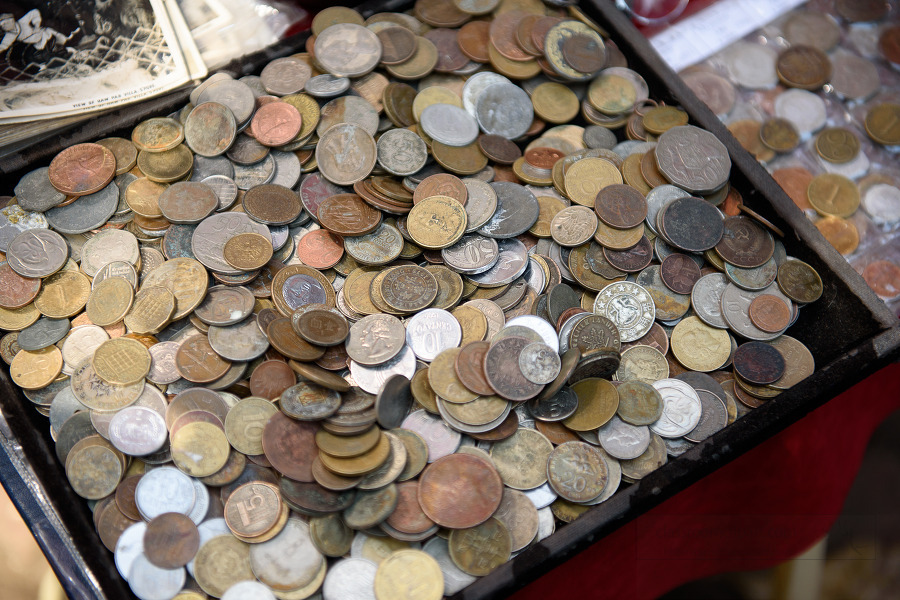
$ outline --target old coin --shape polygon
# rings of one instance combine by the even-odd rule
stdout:
[[[512,544],[510,533],[506,526],[496,518],[490,518],[478,526],[462,529],[455,529],[451,532],[449,540],[450,555],[456,565],[465,572],[477,576],[485,575],[504,562],[508,560]]]
[[[842,175],[830,173],[823,173],[813,178],[808,187],[807,192],[810,204],[822,216],[834,216],[844,218],[851,216],[857,209],[860,203],[860,196],[858,188],[855,183]]]
[[[775,248],[774,239],[770,233],[757,224],[754,220],[744,216],[726,217],[721,239],[715,246],[716,253],[729,263],[738,267],[749,268],[761,266],[772,257]]]
[[[265,455],[277,471],[294,480],[308,482],[313,481],[312,470],[312,463],[318,452],[315,443],[315,433],[318,427],[312,423],[294,420],[281,413],[277,413],[269,419],[264,428],[262,441]]]
[[[816,47],[800,45],[795,45],[779,54],[776,64],[776,72],[779,78],[786,86],[815,91],[827,83],[831,76],[831,64],[826,54]]]
[[[530,342],[527,338],[515,336],[502,338],[493,344],[486,354],[484,360],[486,378],[489,384],[498,395],[509,400],[522,401],[532,398],[542,391],[542,386],[527,379],[519,368],[519,355]]]
[[[653,300],[645,289],[639,285],[627,282],[617,282],[609,285],[598,294],[594,306],[594,312],[610,319],[619,329],[621,342],[627,342],[637,340],[647,333],[652,325],[656,312]]]
[[[684,319],[677,324],[671,334],[671,347],[673,355],[685,366],[695,371],[706,372],[712,371],[722,366],[727,361],[731,351],[731,341],[727,331],[709,326],[697,317],[693,316]]]
[[[688,384],[675,379],[662,379],[652,384],[654,388],[661,394],[663,402],[663,411],[659,419],[650,426],[651,431],[659,436],[667,438],[676,438],[682,436],[695,428],[699,422],[702,411],[702,404],[696,391]]]
[[[182,343],[176,354],[176,367],[181,376],[190,381],[197,383],[207,383],[215,380],[223,376],[231,366],[230,362],[223,359],[213,350],[206,336],[202,335],[198,335],[190,337]]]
[[[418,499],[422,509],[430,519],[439,525],[457,530],[473,527],[488,520],[500,504],[502,497],[503,484],[499,475],[495,469],[487,460],[473,455],[463,454],[451,454],[435,461],[425,469],[419,480]]]
[[[791,311],[789,307],[777,297],[772,295],[764,294],[754,299],[751,303],[749,309],[749,316],[754,325],[763,331],[770,333],[780,332],[787,328],[791,320]]]
[[[68,147],[57,155],[50,163],[48,173],[49,179],[54,188],[69,196],[82,196],[92,194],[105,188],[112,180],[116,172],[116,158],[112,151],[98,144],[86,143]]]
[[[745,343],[739,346],[734,355],[734,364],[735,372],[748,382],[758,385],[764,385],[774,383],[785,373],[785,359],[778,350],[770,344],[755,341]]]
[[[514,489],[527,490],[540,486],[547,481],[547,460],[553,449],[552,443],[536,430],[521,428],[510,437],[491,445],[490,456],[505,485]]]
[[[778,269],[778,286],[788,297],[797,302],[806,303],[812,302],[821,297],[824,289],[822,281],[817,272],[810,265],[795,259],[784,262]]]
[[[395,316],[383,315],[371,315],[360,320],[351,327],[347,341],[347,352],[351,359],[362,365],[376,365],[381,364],[395,357],[404,346],[406,337],[404,327]]]
[[[381,59],[382,47],[377,35],[363,26],[352,23],[341,23],[330,26],[317,35],[315,39],[315,56],[325,70],[335,76],[357,77],[367,74],[375,68]]]
[[[444,587],[444,577],[436,560],[421,550],[401,550],[391,554],[379,565],[374,577],[374,587],[375,597],[379,600],[395,599],[400,600],[438,600],[443,597]]]
[[[673,128],[660,135],[656,149],[656,157],[659,170],[671,183],[688,191],[701,194],[708,193],[720,188],[727,180],[731,167],[731,162],[726,149],[712,134],[693,126],[688,125]]]
[[[193,559],[200,545],[200,536],[196,525],[186,516],[179,513],[164,513],[151,520],[147,525],[143,540],[144,546],[144,552],[148,560],[156,566],[165,569],[173,569],[184,566]]]

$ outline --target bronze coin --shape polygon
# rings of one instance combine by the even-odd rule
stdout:
[[[446,196],[454,199],[464,206],[466,205],[468,194],[467,189],[460,179],[454,175],[446,173],[439,173],[425,178],[416,188],[413,197],[413,203],[417,203],[427,198],[434,196]]]
[[[315,441],[315,435],[319,427],[315,422],[296,421],[279,412],[272,416],[266,424],[263,431],[262,442],[265,456],[276,470],[286,477],[300,482],[313,482],[312,467],[313,459],[317,456],[319,451]]]
[[[784,358],[776,348],[767,343],[754,341],[741,344],[734,353],[733,362],[735,373],[750,383],[758,385],[766,385],[776,382],[784,373],[786,364]]]
[[[879,38],[878,47],[885,59],[896,65],[900,64],[900,26],[894,25],[883,30]]]
[[[775,180],[801,210],[812,209],[807,192],[810,183],[814,177],[812,173],[803,167],[789,167],[775,170],[771,175]]]
[[[351,506],[356,495],[356,491],[351,489],[342,493],[328,489],[315,482],[298,482],[284,477],[279,484],[281,494],[285,501],[299,509],[316,513],[328,513],[341,511]]]
[[[648,206],[645,198],[638,190],[628,185],[620,184],[612,184],[601,189],[597,196],[594,206],[595,211],[600,219],[609,226],[619,229],[629,229],[642,223],[647,216]]]
[[[116,158],[112,151],[98,144],[84,143],[68,147],[54,157],[49,166],[48,176],[53,187],[59,191],[69,196],[80,196],[92,194],[99,191],[107,186],[115,176],[116,170]]]
[[[350,390],[351,386],[346,380],[324,368],[307,363],[303,363],[292,360],[288,363],[293,370],[304,378],[323,387],[340,392],[346,392]],[[344,364],[346,367],[346,354],[344,354]]]
[[[208,383],[216,380],[223,376],[231,366],[230,362],[223,359],[212,349],[206,335],[195,335],[187,338],[181,345],[175,355],[175,365],[178,372],[182,377],[193,383]]]
[[[142,518],[136,505],[134,496],[136,487],[142,476],[140,475],[134,475],[124,478],[117,487],[115,495],[115,501],[121,512],[128,518],[137,521],[141,520]]]
[[[505,399],[515,401],[523,401],[534,397],[544,389],[543,385],[533,383],[524,377],[518,365],[519,357],[522,350],[532,341],[523,337],[511,336],[502,339],[493,344],[485,355],[484,362],[484,369],[488,383],[495,393]]]
[[[883,299],[892,299],[900,295],[900,266],[891,261],[883,260],[878,260],[868,264],[863,271],[862,275],[864,279],[869,286],[877,295]]]
[[[655,322],[644,336],[636,341],[623,344],[622,349],[623,352],[632,347],[638,345],[644,345],[652,347],[658,350],[661,354],[666,355],[669,348],[669,340],[665,330],[662,326]]]
[[[726,261],[738,267],[747,268],[753,268],[765,264],[774,253],[774,238],[752,219],[744,216],[727,217],[724,222],[724,230],[720,240],[715,246],[716,253]]]
[[[242,205],[246,214],[254,220],[267,225],[286,225],[297,219],[303,209],[299,196],[293,190],[277,184],[265,184],[255,186],[248,190],[242,198]]]
[[[485,521],[496,511],[502,498],[503,486],[500,476],[491,463],[486,459],[471,454],[451,454],[435,461],[427,467],[419,478],[418,501],[425,515],[438,525],[454,529],[463,529],[476,526]]]
[[[691,252],[699,252],[707,250],[719,243],[723,236],[724,225],[722,213],[715,206],[704,200],[693,197],[682,197],[671,202],[659,213],[658,222],[660,232],[669,243],[677,248]]]
[[[488,382],[484,369],[484,358],[490,347],[490,342],[484,341],[476,341],[466,344],[461,348],[454,364],[454,369],[461,383],[471,391],[482,396],[493,395],[494,391]]]
[[[544,44],[548,31],[564,19],[557,17],[552,17],[548,16],[537,20],[533,25],[531,31],[531,36],[532,42],[537,50],[542,53],[544,52]]]
[[[317,218],[322,227],[343,236],[362,236],[375,230],[381,222],[382,213],[365,202],[357,194],[336,194],[322,201],[318,207]]]
[[[269,399],[274,401],[288,388],[296,384],[296,375],[289,365],[281,360],[267,360],[258,365],[253,371],[250,378],[250,391],[253,396]]]
[[[889,9],[889,3],[882,0],[836,0],[835,5],[835,9],[838,14],[851,23],[864,22],[872,22],[880,20],[886,15]]]
[[[701,271],[694,260],[683,254],[675,253],[666,257],[662,262],[660,266],[660,275],[663,283],[673,291],[680,294],[690,294],[696,281],[700,279],[701,275]]]
[[[517,25],[515,34],[516,40],[520,47],[528,54],[535,57],[539,57],[543,58],[543,52],[535,46],[532,36],[532,32],[535,25],[543,16],[539,14],[529,14],[522,18]]]
[[[380,41],[382,46],[382,50],[381,63],[388,65],[394,65],[403,63],[414,54],[417,46],[415,34],[404,27],[394,26],[380,30],[376,34]]]
[[[786,86],[814,91],[822,87],[830,79],[832,68],[827,55],[820,49],[810,46],[797,45],[789,48],[779,55],[776,64],[776,71],[779,78]]]
[[[101,541],[108,550],[114,552],[119,538],[124,531],[140,520],[131,520],[121,512],[115,502],[113,501],[101,506],[99,502],[95,510],[96,528]]]
[[[385,113],[394,124],[399,127],[409,127],[416,124],[416,120],[413,114],[412,105],[417,93],[416,89],[409,85],[401,83],[390,83],[385,89],[383,93],[383,101],[385,109]]]
[[[457,42],[462,53],[466,55],[472,61],[483,63],[489,62],[490,57],[488,51],[490,23],[487,21],[471,21],[460,28],[457,38]]]
[[[749,307],[749,316],[753,324],[762,331],[769,333],[776,333],[784,330],[790,323],[792,316],[792,312],[785,302],[780,299],[776,296],[769,294],[764,294],[754,298]]]
[[[820,276],[810,265],[795,259],[784,261],[778,269],[777,279],[779,287],[790,299],[803,304],[812,302],[820,298],[824,290],[822,281]]]
[[[491,22],[489,32],[491,45],[501,56],[510,60],[519,62],[533,60],[532,56],[524,52],[516,40],[516,33],[518,25],[522,18],[526,16],[524,12],[519,10],[513,10],[497,15]]]
[[[640,271],[649,265],[653,257],[653,247],[647,236],[642,236],[639,242],[633,247],[627,250],[621,251],[613,250],[604,247],[603,252],[608,262],[614,267],[622,271],[631,273]]]
[[[484,134],[478,137],[478,145],[484,155],[494,162],[503,165],[512,165],[518,158],[522,156],[522,152],[516,144],[509,140],[501,136],[493,134]]]
[[[565,153],[554,148],[542,147],[535,147],[525,152],[524,157],[526,162],[533,167],[544,169],[552,169],[553,165],[560,159],[564,157]]]
[[[387,519],[387,524],[400,532],[412,535],[420,534],[432,528],[435,524],[423,511],[418,499],[419,482],[415,480],[397,483],[398,501],[397,506],[394,511]]]
[[[26,278],[13,271],[7,262],[3,262],[0,266],[0,307],[11,309],[21,308],[32,302],[37,296],[41,288],[41,278]]]
[[[321,346],[333,346],[343,343],[349,333],[349,325],[346,319],[340,313],[331,309],[321,308],[295,312],[291,319],[295,333],[309,342]]]
[[[594,37],[577,33],[565,40],[562,45],[562,53],[565,60],[572,68],[583,73],[594,73],[603,68],[606,62],[606,55],[604,46]]]
[[[343,238],[325,229],[310,231],[297,242],[296,251],[297,258],[305,265],[322,270],[333,267],[340,260],[344,253]]]
[[[177,182],[164,189],[157,200],[160,211],[168,222],[182,224],[196,224],[212,214],[218,207],[218,199],[212,188],[205,184],[198,182]]]
[[[250,126],[250,132],[259,143],[270,147],[283,145],[292,141],[301,130],[302,122],[302,117],[297,108],[287,102],[279,101],[272,101],[258,108],[252,118]]]
[[[436,47],[438,54],[437,62],[434,67],[434,71],[440,73],[449,73],[462,68],[469,62],[469,58],[462,52],[458,42],[458,33],[456,29],[438,28],[430,30],[424,34],[424,38],[432,42]]]
[[[519,421],[516,411],[511,411],[507,418],[499,425],[495,428],[486,432],[480,433],[469,433],[470,436],[480,441],[497,442],[509,438],[516,432],[519,426]]]
[[[293,330],[290,318],[281,318],[271,322],[267,329],[267,337],[274,348],[280,353],[286,357],[305,362],[317,360],[325,353],[325,349],[311,344],[297,335]]]
[[[162,514],[150,520],[145,531],[143,540],[144,552],[150,562],[156,566],[165,569],[173,569],[184,566],[193,559],[199,549],[200,541],[200,535],[196,525],[188,516],[174,512]]]

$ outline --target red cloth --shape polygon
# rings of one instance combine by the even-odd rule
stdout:
[[[683,583],[716,573],[767,568],[796,556],[825,535],[840,512],[873,430],[887,415],[900,406],[900,364],[892,364],[845,392],[767,441],[637,519],[629,523],[511,597],[517,600],[568,600],[572,598],[654,598]]]

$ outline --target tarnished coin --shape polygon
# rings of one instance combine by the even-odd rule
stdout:
[[[823,283],[817,272],[809,265],[796,259],[786,261],[778,268],[778,286],[788,297],[797,302],[805,303],[812,302],[820,298],[823,292]]]
[[[148,560],[156,566],[165,569],[173,569],[184,566],[193,559],[200,545],[200,534],[195,524],[185,515],[171,511],[158,516],[148,522],[144,537],[144,552]]]
[[[50,163],[48,173],[49,179],[54,188],[69,196],[80,196],[92,194],[105,188],[112,180],[116,173],[116,158],[112,151],[98,144],[86,143],[68,147],[57,155]]]
[[[546,384],[551,382],[558,376],[561,366],[561,360],[558,353],[552,348],[541,342],[536,342],[525,346],[519,355],[519,368],[523,376],[534,384]]]
[[[23,277],[36,278],[44,278],[60,270],[65,264],[68,257],[68,247],[63,237],[54,231],[47,229],[28,229],[20,233],[9,243],[6,253],[7,263],[11,269]]]
[[[619,403],[617,411],[618,416],[627,423],[638,426],[652,424],[662,415],[663,403],[660,393],[650,384],[640,381],[627,381],[617,386],[617,391],[619,395]]]
[[[495,568],[508,560],[512,544],[511,538],[508,528],[495,518],[490,518],[478,526],[462,529],[455,529],[451,532],[449,540],[450,555],[456,565],[465,572],[477,576],[486,575]]]
[[[457,530],[473,527],[488,520],[501,503],[503,486],[500,476],[492,465],[485,459],[473,455],[463,454],[452,454],[434,462],[425,469],[419,480],[418,498],[422,509],[429,518],[437,524]]]
[[[340,405],[340,393],[309,382],[301,382],[285,390],[281,395],[279,402],[282,411],[288,416],[295,419],[307,421],[318,421],[334,414]]]
[[[597,449],[583,442],[567,442],[556,447],[547,459],[547,471],[550,484],[559,495],[567,500],[574,502],[587,502],[594,499],[602,493],[609,478],[608,468],[605,460]]]
[[[723,144],[713,134],[693,126],[688,125],[671,128],[660,136],[656,150],[656,159],[659,170],[671,183],[688,191],[701,194],[710,193],[720,188],[727,181],[731,167],[731,160]]]
[[[532,398],[542,391],[542,386],[527,379],[519,368],[519,356],[529,343],[527,338],[514,336],[503,338],[492,345],[485,356],[485,371],[488,382],[498,395],[509,400],[522,401]]]
[[[216,102],[207,102],[194,107],[188,115],[184,125],[184,133],[185,141],[195,154],[205,157],[214,157],[223,154],[231,145],[236,137],[237,125],[234,115],[228,107]]]
[[[352,77],[357,77],[367,74],[375,68],[381,59],[382,49],[381,43],[375,33],[360,25],[349,23],[341,23],[330,26],[315,37],[315,55],[325,70],[335,76]]]
[[[627,282],[618,282],[609,285],[597,295],[594,305],[594,312],[607,318],[614,323],[619,330],[621,342],[629,342],[639,339],[649,331],[653,323],[656,313],[653,300],[647,291],[639,285]]]

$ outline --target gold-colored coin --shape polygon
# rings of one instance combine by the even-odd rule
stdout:
[[[487,334],[488,326],[486,317],[481,311],[473,307],[464,305],[455,308],[450,312],[457,320],[460,324],[463,332],[460,346],[463,346],[472,341],[480,341],[484,340]]]
[[[412,549],[411,543],[394,539],[389,537],[384,537],[366,536],[360,551],[360,557],[370,561],[378,565],[395,552]]]
[[[855,213],[860,203],[860,194],[857,185],[851,180],[841,175],[829,173],[824,173],[813,178],[808,187],[807,192],[810,204],[821,216],[832,216],[846,218]]]
[[[224,432],[214,424],[205,422],[194,422],[181,427],[171,439],[171,449],[173,462],[180,470],[193,477],[206,477],[215,473],[225,465],[228,460],[230,447]]]
[[[558,498],[550,505],[551,511],[556,518],[566,523],[571,523],[590,509],[590,506],[576,504],[568,501],[562,498]]]
[[[880,144],[887,146],[892,146],[900,144],[900,104],[892,103],[882,103],[869,110],[865,118],[865,129],[870,138]]]
[[[68,318],[80,312],[85,306],[91,291],[91,280],[79,271],[62,270],[43,280],[41,289],[33,304],[43,315],[53,318]]]
[[[589,245],[587,244],[572,249],[569,255],[568,266],[570,272],[577,282],[587,289],[598,292],[611,283],[622,280],[625,276],[613,279],[608,279],[593,272],[587,260],[587,252]]]
[[[447,402],[443,404],[443,408],[451,417],[468,425],[478,427],[476,426],[484,425],[499,418],[504,412],[509,403],[504,399],[497,396],[482,396],[470,402],[461,404],[456,404]]]
[[[576,383],[571,386],[578,398],[578,407],[574,413],[563,421],[564,425],[574,431],[591,431],[604,425],[615,415],[618,408],[618,394],[615,387],[607,380],[596,378],[587,378]]]
[[[826,217],[814,223],[816,227],[826,240],[840,253],[845,256],[850,254],[855,251],[859,244],[859,233],[856,227],[851,221],[838,217]]]
[[[443,597],[444,587],[443,573],[436,560],[423,551],[410,549],[395,552],[382,561],[375,574],[374,587],[376,600],[439,600]]]
[[[176,301],[176,308],[172,320],[178,320],[190,314],[205,299],[209,278],[205,268],[199,261],[189,258],[177,258],[168,260],[148,274],[142,283],[144,287],[162,286],[172,291]]]
[[[381,441],[382,433],[378,427],[372,427],[362,434],[351,436],[338,436],[321,429],[316,432],[316,445],[320,451],[337,458],[350,458],[364,454],[374,448]]]
[[[117,137],[111,137],[96,141],[97,144],[105,147],[111,151],[115,157],[116,161],[116,175],[120,175],[126,173],[136,166],[137,150],[131,141]]]
[[[628,156],[623,163],[622,168],[622,176],[625,183],[638,190],[645,196],[650,192],[652,188],[644,177],[641,165],[644,153],[636,153]]]
[[[300,93],[281,97],[280,100],[294,106],[300,114],[302,119],[301,125],[301,129],[295,137],[294,142],[298,143],[309,138],[315,132],[321,117],[320,107],[317,101],[306,94]]]
[[[473,175],[484,169],[488,163],[488,159],[481,151],[476,141],[466,146],[459,147],[446,145],[437,141],[433,141],[430,148],[435,161],[444,168],[458,175]]]
[[[20,331],[37,321],[42,314],[36,308],[34,303],[30,303],[20,308],[12,309],[0,307],[0,329],[7,331]]]
[[[854,159],[858,156],[860,149],[860,144],[859,140],[854,133],[847,128],[841,127],[831,127],[823,130],[816,136],[815,145],[816,150],[820,157],[827,161],[834,163],[847,163]]]
[[[580,107],[580,102],[574,92],[568,87],[559,83],[547,82],[536,87],[532,93],[531,98],[536,115],[545,121],[556,124],[566,123],[574,118],[578,114]]]
[[[416,402],[420,405],[427,411],[433,414],[439,414],[439,410],[437,406],[437,398],[428,381],[428,374],[429,368],[425,367],[416,371],[411,381],[411,392]]]
[[[184,140],[184,132],[183,127],[177,120],[166,117],[150,118],[138,124],[132,131],[131,141],[139,151],[150,153],[161,153],[176,147]]]
[[[92,360],[92,365],[97,376],[110,384],[126,386],[137,383],[144,379],[149,371],[151,363],[151,356],[144,344],[136,340],[125,337],[119,337],[105,341],[95,350]]]
[[[590,82],[587,95],[589,103],[597,110],[608,115],[617,115],[631,111],[637,99],[637,93],[634,86],[629,80],[617,75],[607,74],[602,74]]]
[[[433,391],[441,398],[447,402],[460,404],[473,401],[479,396],[466,388],[457,377],[454,366],[458,355],[461,349],[457,347],[445,349],[432,360],[428,373],[428,381]]]
[[[129,207],[137,214],[149,218],[154,218],[161,217],[162,213],[159,207],[158,202],[160,196],[169,186],[168,184],[155,182],[146,177],[133,180],[125,189],[125,200]]]
[[[361,315],[369,315],[381,312],[379,308],[375,306],[371,299],[370,292],[372,282],[381,271],[373,267],[359,267],[348,275],[345,281],[343,291],[344,299],[351,310]]]
[[[10,365],[10,375],[14,383],[25,390],[32,390],[44,388],[54,381],[61,371],[63,364],[62,354],[58,346],[50,346],[40,350],[32,351],[20,350],[13,359]]]
[[[455,565],[468,574],[476,576],[484,576],[509,559],[512,543],[511,537],[508,529],[502,522],[492,517],[480,525],[466,529],[458,529],[451,531],[448,541],[450,556]]]
[[[524,490],[532,489],[541,485],[547,481],[547,465],[548,459],[553,449],[553,444],[542,434],[535,429],[519,428],[513,435],[501,441],[495,442],[490,449],[490,456],[505,485],[513,489]]]
[[[251,271],[259,269],[266,265],[273,255],[272,243],[263,235],[251,232],[238,234],[228,240],[225,244],[223,250],[224,259],[231,267],[244,271]]]
[[[176,304],[175,297],[168,289],[158,286],[144,286],[136,293],[131,310],[124,318],[124,322],[127,328],[132,332],[140,334],[155,334],[159,332],[169,324],[174,313]]]
[[[539,206],[539,214],[538,219],[533,226],[529,229],[529,233],[537,237],[546,238],[550,238],[550,223],[553,217],[567,205],[558,198],[551,196],[540,196],[537,198]]]
[[[467,223],[467,216],[464,207],[456,200],[447,196],[432,196],[423,200],[414,206],[407,217],[407,229],[414,242],[421,247],[429,249],[441,249],[452,245],[460,239],[465,231]]]
[[[344,523],[339,514],[333,513],[325,516],[310,518],[309,522],[311,539],[316,548],[326,556],[338,558],[347,554],[350,550],[355,532],[348,527]]]
[[[778,152],[789,152],[798,146],[800,141],[800,137],[794,125],[786,119],[780,118],[772,118],[764,121],[759,129],[759,137],[762,144],[771,150]]]
[[[66,458],[65,468],[67,477],[74,491],[82,497],[91,500],[98,500],[107,496],[114,492],[124,472],[124,465],[121,458],[121,454],[108,442],[98,436],[90,436],[81,440],[73,446]]]
[[[234,537],[229,535],[222,535],[214,538],[201,546],[194,559],[194,577],[204,592],[219,599],[230,587],[239,582],[257,580],[250,565],[250,546]]]
[[[416,96],[413,102],[412,108],[414,117],[417,122],[420,120],[422,112],[429,106],[436,104],[448,104],[462,108],[462,101],[458,94],[445,87],[439,86],[431,86],[420,91]]]
[[[385,70],[391,75],[397,79],[404,80],[418,80],[428,75],[434,68],[438,60],[438,51],[435,45],[429,40],[423,37],[416,37],[416,49],[411,58],[400,64],[396,65],[389,65],[385,66]]]
[[[601,245],[612,250],[626,250],[631,248],[639,243],[645,232],[645,228],[643,224],[634,227],[630,229],[615,229],[605,224],[602,220],[598,220],[598,227],[593,239]]]
[[[687,125],[689,118],[686,112],[676,107],[670,106],[659,106],[650,109],[643,116],[643,125],[645,130],[655,135],[659,135],[672,128],[678,126]]]
[[[424,268],[435,277],[438,284],[438,293],[434,301],[432,302],[431,307],[449,310],[458,304],[462,296],[464,283],[461,276],[444,265],[426,265]]]
[[[347,23],[362,26],[364,25],[364,21],[359,12],[351,8],[340,6],[333,6],[324,9],[317,13],[310,26],[314,35],[318,35],[330,26],[334,25]]]
[[[488,48],[489,62],[497,72],[511,79],[529,79],[538,75],[541,71],[540,65],[536,60],[516,61],[511,60],[501,55],[496,49],[493,44],[489,43]]]
[[[552,174],[552,170],[548,170],[538,169],[528,164],[523,155],[514,161],[511,167],[515,175],[523,182],[527,184],[539,187],[547,187],[553,184]],[[543,175],[544,172],[551,174],[547,176]]]
[[[572,164],[565,173],[565,193],[574,202],[584,206],[593,207],[597,196],[600,190],[610,185],[623,183],[622,174],[611,161],[599,158],[585,158]]]
[[[672,331],[670,340],[672,353],[681,364],[690,369],[701,372],[707,372],[715,370],[725,364],[731,354],[731,339],[727,330],[715,328],[708,325],[695,316],[691,316],[680,321]]]
[[[134,297],[134,290],[128,281],[120,277],[111,277],[100,282],[92,291],[86,305],[86,313],[93,323],[100,326],[112,325],[122,320],[131,308]]]
[[[365,475],[377,469],[388,459],[390,452],[390,442],[387,436],[381,435],[377,444],[370,451],[358,456],[347,458],[341,458],[333,457],[323,452],[319,452],[319,458],[326,469],[342,476],[349,477]]]
[[[193,154],[187,146],[180,144],[173,148],[162,152],[154,152],[140,151],[137,161],[138,166],[145,176],[152,181],[160,183],[171,183],[183,179],[191,172],[193,165]]]

